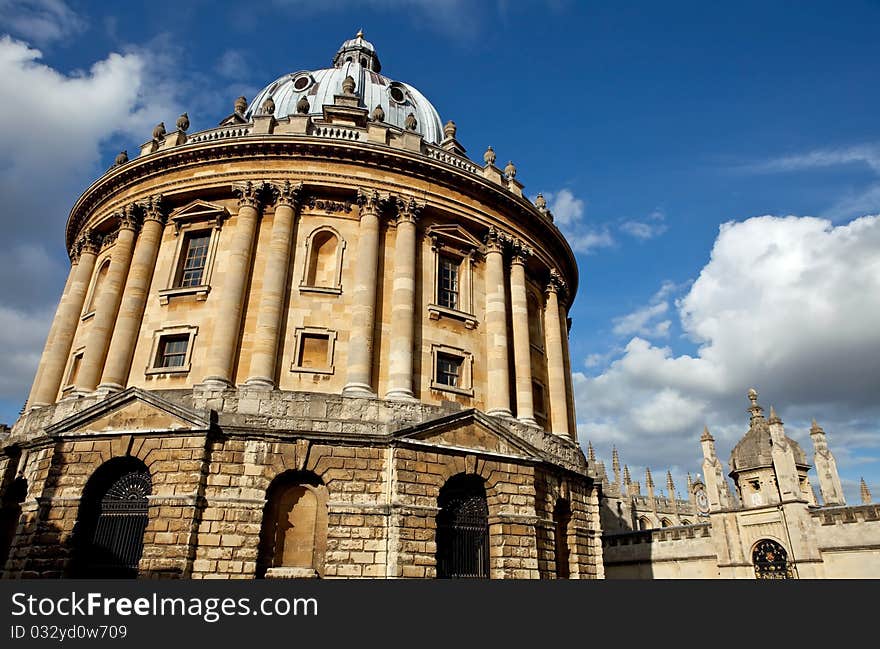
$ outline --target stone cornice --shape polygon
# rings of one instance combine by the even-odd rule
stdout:
[[[525,198],[513,194],[505,187],[470,171],[424,154],[367,142],[339,140],[309,136],[274,135],[264,136],[245,135],[216,141],[198,141],[143,156],[107,172],[87,189],[72,208],[67,227],[67,243],[69,249],[88,218],[105,200],[137,183],[180,169],[234,158],[243,161],[263,161],[267,158],[295,158],[299,161],[346,161],[369,167],[390,170],[410,175],[463,192],[494,207],[515,222],[519,219],[528,224],[536,235],[549,234],[542,242],[562,261],[572,294],[577,283],[577,267],[573,252],[562,234],[553,223]],[[253,171],[246,174],[253,178]]]

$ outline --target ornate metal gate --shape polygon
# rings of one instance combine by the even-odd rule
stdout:
[[[143,550],[143,537],[148,521],[148,496],[151,491],[151,480],[148,470],[131,470],[118,477],[104,493],[99,504],[99,510],[91,545],[89,549],[88,576],[99,578],[122,577],[137,577],[138,566]]]
[[[480,480],[467,478],[456,481],[451,480],[441,492],[440,503],[441,510],[437,517],[437,578],[489,578],[488,508],[484,489]]]
[[[787,563],[787,553],[781,545],[774,541],[766,539],[758,542],[753,551],[753,561],[757,579],[793,579],[792,567]]]

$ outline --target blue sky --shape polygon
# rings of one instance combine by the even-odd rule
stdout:
[[[475,160],[492,144],[502,165],[512,159],[529,196],[543,192],[577,253],[582,281],[572,312],[571,347],[581,441],[592,439],[599,455],[609,459],[612,443],[639,477],[649,465],[656,477],[670,467],[682,491],[684,472],[700,472],[698,437],[705,423],[714,432],[723,461],[748,424],[746,389],[758,387],[763,406],[775,405],[789,432],[813,456],[806,430],[814,416],[828,433],[851,503],[861,475],[880,496],[880,245],[880,146],[877,124],[880,5],[875,2],[741,2],[720,6],[709,3],[412,0],[324,1],[104,3],[60,0],[0,0],[0,193],[6,253],[0,261],[0,348],[10,364],[0,381],[0,421],[13,422],[25,398],[64,279],[63,223],[76,196],[108,167],[121,148],[133,155],[159,120],[169,125],[186,109],[194,131],[210,127],[229,114],[235,97],[255,93],[284,72],[327,67],[339,44],[361,28],[378,49],[385,75],[413,84],[458,126],[458,136]]]

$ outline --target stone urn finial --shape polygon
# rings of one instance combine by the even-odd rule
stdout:
[[[417,127],[417,121],[414,114],[411,112],[407,114],[404,125],[407,130],[415,131]]]
[[[240,96],[235,100],[234,107],[235,112],[242,114],[246,111],[248,105],[247,100],[244,96]]]
[[[165,138],[166,132],[164,122],[161,122],[155,126],[152,133],[152,138],[155,140],[160,140]]]
[[[546,200],[543,196],[542,193],[538,193],[535,200],[535,205],[539,210],[543,212],[547,209],[547,204]]]
[[[310,106],[307,98],[304,94],[298,101],[296,105],[296,109],[297,113],[302,114],[308,114],[310,110]]]
[[[355,82],[352,76],[348,74],[345,78],[342,83],[343,94],[348,95],[353,95],[355,88]]]
[[[455,138],[457,129],[456,124],[450,120],[444,126],[444,134],[447,139],[451,139]]]
[[[504,173],[509,180],[515,178],[517,171],[516,166],[510,160],[504,169]]]
[[[275,110],[275,103],[272,97],[268,96],[262,105],[262,114],[267,115],[273,115]]]
[[[488,146],[486,151],[483,157],[486,165],[493,165],[496,160],[496,155],[492,146]]]
[[[190,125],[190,121],[186,112],[183,112],[178,118],[176,122],[177,129],[183,132],[186,132]]]
[[[122,150],[116,157],[114,162],[115,166],[119,166],[126,163],[129,160],[127,152],[128,151]]]
[[[385,119],[385,112],[381,105],[377,105],[374,109],[372,113],[372,120],[376,122],[383,122]]]

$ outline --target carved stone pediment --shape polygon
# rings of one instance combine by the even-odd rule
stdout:
[[[445,247],[470,253],[474,253],[481,252],[484,248],[483,244],[479,239],[463,228],[454,224],[448,225],[434,225],[429,228],[426,234],[431,240],[435,249],[440,249]]]
[[[395,432],[394,437],[402,441],[419,442],[433,446],[465,450],[470,453],[482,451],[493,454],[516,457],[532,460],[543,460],[545,454],[521,438],[502,423],[474,409],[470,409],[404,428]]]
[[[69,433],[91,433],[96,434],[189,431],[207,431],[211,425],[210,413],[192,410],[173,403],[153,393],[136,388],[127,389],[46,428],[47,435],[54,436]]]
[[[192,221],[213,221],[215,228],[219,230],[222,226],[223,222],[229,217],[229,212],[224,206],[201,200],[196,200],[173,211],[168,218],[175,228],[175,235],[179,234],[180,230],[184,223]]]

